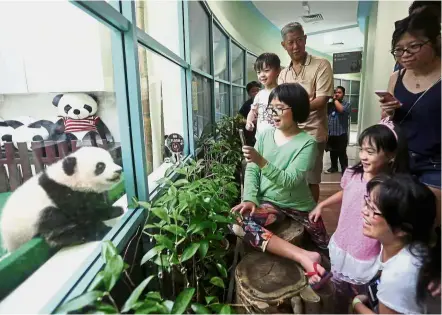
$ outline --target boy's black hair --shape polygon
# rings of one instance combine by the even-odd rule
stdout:
[[[432,7],[433,10],[438,10],[440,13],[441,7],[441,1],[413,1],[413,2],[410,6],[408,11],[410,16],[416,9],[423,7]]]
[[[381,124],[376,124],[365,129],[360,135],[358,141],[358,145],[361,147],[363,143],[367,140],[369,144],[376,148],[377,152],[382,151],[386,153],[394,153],[394,159],[390,166],[386,171],[391,174],[400,173],[405,173],[409,171],[409,157],[407,144],[397,125],[394,127],[394,131],[398,137],[398,140],[390,128]],[[360,162],[351,168],[354,174],[359,174],[363,175],[363,164]]]
[[[280,70],[281,66],[281,63],[279,58],[276,54],[272,53],[264,53],[257,57],[257,58],[254,64],[254,70],[258,72],[259,71],[261,71],[264,67],[265,66],[272,68],[270,69]]]
[[[246,90],[248,94],[250,90],[255,87],[261,88],[260,82],[259,84],[257,81],[253,81],[249,82],[246,86]]]
[[[404,244],[409,246],[410,253],[421,261],[422,266],[420,267],[416,291],[416,301],[422,305],[426,296],[428,295],[428,286],[431,281],[440,280],[441,274],[441,249],[440,244],[432,245],[433,226],[435,221],[437,211],[436,206],[437,202],[435,196],[429,188],[412,175],[406,174],[399,174],[392,176],[384,174],[374,177],[367,185],[367,189],[368,193],[373,192],[377,187],[373,201],[382,214],[385,220],[393,232],[400,231],[405,232],[406,236],[403,238]]]
[[[308,94],[304,88],[300,84],[294,83],[285,83],[280,85],[279,85],[270,93],[269,100],[269,105],[274,98],[284,103],[290,107],[292,112],[293,120],[298,123],[302,123],[306,121],[310,113],[310,102]]]
[[[344,95],[345,95],[345,91],[346,91],[344,87],[342,86],[337,86],[336,89],[341,89]]]

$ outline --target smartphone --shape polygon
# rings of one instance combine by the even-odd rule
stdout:
[[[377,293],[378,289],[378,285],[380,284],[380,279],[378,278],[368,284],[369,301],[372,308],[376,307],[378,303]]]
[[[242,146],[246,146],[246,141],[243,129],[238,129],[239,134]]]
[[[390,92],[383,90],[377,90],[379,91],[375,91],[375,94],[379,96],[384,98],[386,102],[398,101]]]

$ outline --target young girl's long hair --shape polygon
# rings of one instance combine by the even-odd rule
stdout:
[[[369,194],[376,188],[376,195],[373,200],[393,232],[398,231],[403,231],[406,235],[403,239],[404,244],[409,246],[410,253],[419,259],[422,263],[419,273],[416,291],[417,293],[416,299],[418,303],[422,304],[428,293],[427,287],[431,281],[440,281],[441,275],[441,250],[440,243],[435,246],[432,243],[432,238],[434,231],[433,227],[436,216],[436,200],[435,196],[427,186],[421,183],[414,177],[408,174],[397,174],[393,176],[384,174],[374,177],[367,185],[367,190]]]
[[[358,143],[360,147],[366,141],[379,152],[382,151],[387,154],[391,154],[395,157],[385,172],[392,174],[397,173],[405,173],[409,171],[409,160],[408,149],[405,138],[401,133],[399,127],[390,122],[387,124],[382,124],[382,123],[371,126],[365,129],[359,136]],[[363,166],[361,162],[351,167],[354,174],[363,174]]]

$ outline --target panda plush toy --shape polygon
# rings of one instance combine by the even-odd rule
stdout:
[[[12,140],[13,134],[15,129],[18,128],[24,124],[19,121],[15,120],[9,120],[3,121],[5,120],[0,120],[0,146],[3,147],[5,142],[12,142]]]
[[[12,135],[12,141],[17,149],[18,149],[17,143],[27,143],[27,147],[29,151],[32,151],[31,145],[33,141],[41,141],[48,140],[55,127],[54,123],[48,120],[40,120],[32,123],[28,125],[23,125],[15,129]]]
[[[98,102],[95,96],[82,93],[67,93],[65,94],[59,94],[55,96],[52,103],[58,108],[58,113],[60,118],[56,123],[56,127],[50,136],[51,139],[56,140],[66,140],[69,142],[72,140],[86,140],[91,141],[94,146],[99,138],[106,139],[111,142],[113,140],[108,128],[96,114],[98,110]]]
[[[109,205],[104,201],[103,192],[107,191],[120,180],[122,169],[119,165],[115,164],[109,152],[103,149],[95,147],[83,147],[59,161],[49,166],[42,172],[32,177],[11,194],[4,207],[0,219],[0,231],[4,246],[10,253],[36,236],[42,236],[51,247],[57,248],[84,243],[90,241],[101,240],[110,229],[102,222],[123,215],[123,208]]]

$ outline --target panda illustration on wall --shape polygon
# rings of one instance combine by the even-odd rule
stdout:
[[[104,201],[103,192],[107,191],[120,180],[122,169],[119,165],[115,164],[109,152],[101,148],[95,147],[83,147],[59,161],[49,166],[42,172],[34,176],[20,186],[8,199],[3,209],[0,219],[0,231],[4,246],[10,253],[36,236],[41,236],[52,247],[57,248],[84,243],[90,241],[101,240],[110,229],[102,222],[123,215],[123,208],[109,205]]]
[[[65,94],[59,94],[55,96],[52,103],[58,108],[58,116],[62,117],[56,122],[56,126],[50,137],[53,140],[66,140],[70,142],[72,140],[90,140],[95,146],[98,139],[106,139],[110,142],[113,141],[109,130],[102,120],[96,114],[98,110],[98,102],[95,96],[83,93],[67,93]]]

